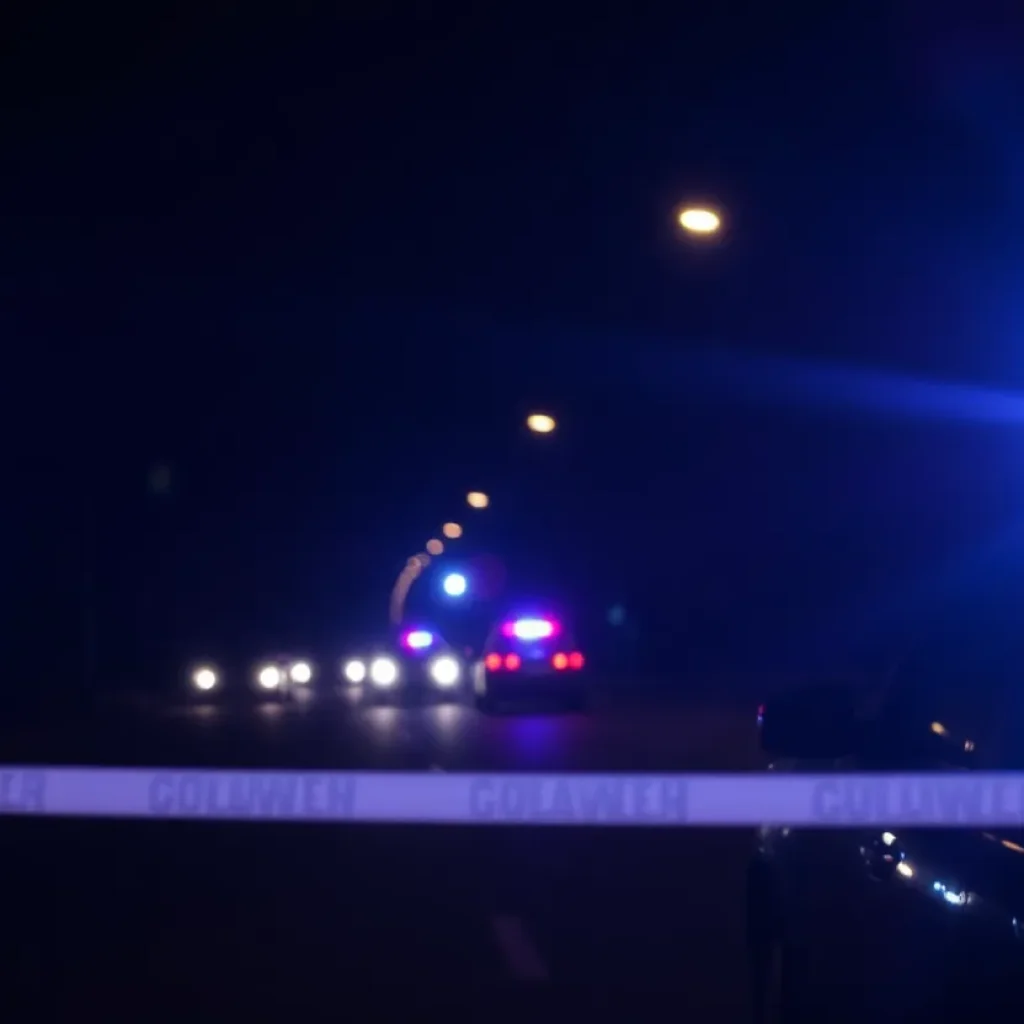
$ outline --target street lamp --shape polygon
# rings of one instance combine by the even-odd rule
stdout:
[[[553,432],[556,427],[556,421],[549,415],[541,413],[535,413],[528,416],[526,423],[529,430],[534,433],[543,434],[547,434]]]
[[[430,563],[431,557],[428,553],[424,552],[408,558],[405,568],[399,573],[392,590],[389,606],[391,622],[397,625],[401,623],[404,613],[405,602],[412,585]],[[434,541],[440,546],[440,542]]]
[[[713,210],[703,207],[686,207],[679,212],[678,221],[681,228],[690,234],[697,235],[714,235],[721,229],[721,217]]]
[[[390,616],[393,623],[400,623],[404,614],[404,605],[410,589],[430,560],[431,556],[440,556],[444,551],[444,542],[436,537],[427,541],[425,552],[411,558],[396,580],[391,593]],[[533,434],[550,434],[556,430],[557,424],[553,416],[535,411],[526,417],[526,426]],[[468,588],[467,579],[459,573],[451,573],[442,581],[442,588],[448,597],[457,598],[464,596]],[[490,504],[490,497],[482,491],[471,491],[466,493],[466,504],[473,509],[487,509]],[[463,526],[454,520],[442,524],[441,534],[448,540],[455,540],[463,535]]]

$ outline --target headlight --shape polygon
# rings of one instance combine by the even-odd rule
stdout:
[[[198,669],[193,673],[192,680],[194,685],[198,690],[206,692],[210,691],[216,687],[218,679],[216,672],[211,667],[203,667]]]
[[[460,665],[455,658],[448,656],[442,656],[435,659],[430,666],[430,673],[433,680],[438,686],[445,687],[453,686],[458,682],[460,674]]]
[[[353,684],[360,684],[365,680],[367,673],[366,665],[362,661],[356,660],[352,660],[344,664],[343,669],[343,674],[346,680]]]
[[[282,679],[282,673],[277,667],[272,666],[266,666],[260,670],[257,677],[257,681],[260,687],[266,690],[273,690],[280,686]]]
[[[300,660],[292,665],[289,672],[292,681],[300,684],[304,684],[310,682],[312,675],[312,669],[309,663]]]
[[[379,686],[386,687],[395,683],[398,677],[398,665],[393,659],[382,657],[376,659],[371,663],[369,673],[372,682]]]

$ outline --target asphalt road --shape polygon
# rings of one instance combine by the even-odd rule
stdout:
[[[749,830],[288,825],[6,819],[0,826],[6,885],[0,1001],[64,1015],[88,1006],[100,1014],[177,1020],[189,1016],[299,1014],[381,1021],[443,1011],[461,1019],[582,1016],[603,1021],[743,1020],[746,1006],[741,919],[742,872],[750,847]],[[363,707],[335,699],[292,708],[186,708],[124,712],[12,731],[0,739],[0,762],[11,763],[410,769],[442,771],[754,770],[758,767],[752,715],[719,705],[610,702],[586,715],[544,711],[492,717],[463,706]]]

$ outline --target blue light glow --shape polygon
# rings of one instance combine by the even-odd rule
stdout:
[[[539,619],[522,619],[506,624],[503,630],[506,636],[510,636],[523,641],[530,641],[551,638],[555,633],[557,628],[555,623],[549,620]]]
[[[467,587],[467,580],[461,573],[451,573],[444,578],[443,585],[444,592],[449,596],[454,597],[462,596],[466,593]]]

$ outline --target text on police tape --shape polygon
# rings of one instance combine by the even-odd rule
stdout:
[[[276,773],[208,772],[189,771],[153,773],[148,789],[148,811],[155,817],[189,818],[194,817],[267,820],[348,820],[353,817],[357,778],[336,773]]]
[[[0,769],[0,813],[13,815],[26,814],[46,814],[47,772],[42,769]]]
[[[824,777],[815,781],[811,789],[808,820],[804,823],[795,812],[784,816],[795,820],[786,823],[837,827],[867,824],[885,825],[970,827],[1015,826],[1024,823],[1024,781],[1016,774],[1003,776],[972,776],[966,772],[956,776],[848,776]]]
[[[637,776],[618,779],[614,778],[589,779],[583,775],[576,777],[479,777],[471,781],[469,787],[469,817],[474,823],[593,824],[611,823],[629,825],[684,823],[687,817],[687,783],[682,779]]]
[[[786,825],[795,828],[839,828],[866,825],[965,827],[1020,826],[1024,823],[1024,774],[846,775],[764,774],[710,775],[450,775],[441,773],[228,771],[196,769],[114,769],[0,766],[0,816],[28,815],[270,821],[375,822],[499,825],[728,826]]]

